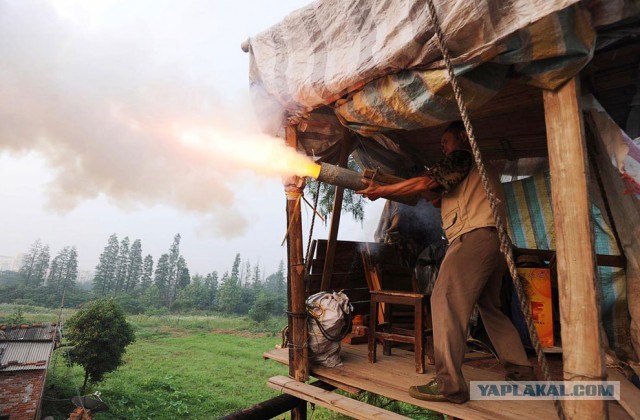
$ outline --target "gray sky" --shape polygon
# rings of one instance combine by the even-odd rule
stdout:
[[[306,0],[167,1],[157,0],[0,0],[0,201],[0,255],[12,256],[25,251],[38,238],[51,246],[52,257],[65,245],[77,245],[81,270],[93,270],[110,234],[142,240],[143,252],[157,258],[168,249],[176,232],[182,235],[181,250],[194,274],[229,268],[236,252],[271,272],[286,255],[280,244],[285,233],[284,196],[278,171],[269,170],[230,151],[216,148],[217,141],[238,146],[239,151],[253,150],[256,144],[271,144],[257,133],[248,87],[248,57],[239,47],[243,40],[278,22],[290,12],[310,2]],[[365,222],[364,229],[345,215],[340,237],[355,240],[371,240],[375,222]],[[367,208],[369,218],[379,213],[381,203]],[[256,151],[256,160],[268,156],[268,150]],[[326,228],[318,230],[318,236],[326,238]],[[311,214],[304,210],[303,216],[307,221]]]

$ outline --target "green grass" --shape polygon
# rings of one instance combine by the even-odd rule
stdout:
[[[281,342],[280,329],[286,322],[285,318],[272,319],[267,325],[257,324],[246,317],[227,317],[216,315],[154,315],[137,315],[128,317],[136,332],[136,342],[129,346],[125,355],[125,364],[116,371],[108,374],[103,382],[88,386],[85,395],[98,391],[111,410],[97,414],[96,419],[213,419],[280,395],[266,386],[269,376],[288,375],[288,368],[274,361],[262,359],[262,354]],[[55,351],[48,374],[42,416],[50,415],[57,419],[65,419],[73,409],[70,398],[78,393],[83,380],[83,371],[79,366],[67,367],[64,347]],[[434,413],[364,392],[355,398],[414,418],[429,419],[442,418]],[[25,322],[55,321],[59,311],[41,308],[21,306]],[[319,407],[314,410],[310,406],[308,416],[317,420],[348,418]],[[0,304],[0,323],[6,322],[17,310],[13,305]],[[65,309],[63,319],[68,319],[74,311]],[[289,418],[287,414],[278,418]]]
[[[264,332],[265,327],[257,325],[243,318],[236,318],[193,316],[184,317],[170,316],[134,316],[129,318],[136,330],[137,341],[127,348],[124,365],[115,372],[108,374],[103,382],[90,386],[86,394],[96,391],[101,392],[102,398],[110,407],[110,412],[99,414],[96,418],[159,419],[174,419],[178,418],[201,419],[215,418],[279,395],[265,385],[270,376],[287,374],[287,367],[276,363],[262,360],[262,353],[272,348],[281,341],[277,328]],[[56,352],[47,383],[48,392],[56,399],[75,394],[82,383],[82,370],[77,367],[70,368],[66,366],[62,348]],[[53,402],[45,408],[45,413],[62,419],[61,414],[67,414],[74,408],[69,404],[64,406],[58,402]]]

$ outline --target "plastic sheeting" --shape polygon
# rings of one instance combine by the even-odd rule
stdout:
[[[324,0],[295,11],[281,22],[250,39],[251,66],[250,77],[252,85],[258,85],[288,111],[308,112],[322,105],[331,103],[348,93],[358,90],[370,81],[402,70],[424,68],[442,68],[439,52],[433,40],[434,31],[424,0],[393,2],[381,0],[360,1]],[[525,63],[549,57],[549,46],[541,42],[573,29],[558,21],[536,27],[535,23],[575,4],[577,0],[548,1],[544,0],[492,0],[488,1],[448,0],[434,0],[447,41],[456,65],[462,70],[493,60],[502,54],[505,61],[512,62],[518,56],[517,62]],[[586,42],[586,55],[593,44],[594,32],[590,25],[579,25],[579,31]],[[573,45],[551,49],[564,54],[581,53],[584,57],[585,51],[572,50]],[[534,28],[534,32],[526,31],[528,27]]]
[[[508,225],[511,238],[517,247],[525,248],[551,250],[555,249],[555,241],[549,171],[517,182],[503,183],[507,203]],[[627,306],[627,286],[624,268],[598,266],[598,290],[602,321],[610,346],[622,359],[634,356],[630,335],[630,315]],[[611,228],[596,205],[591,205],[591,212],[596,253],[606,255],[621,255]]]
[[[264,132],[280,136],[286,116],[310,123],[300,129],[300,150],[323,161],[331,161],[336,157],[335,143],[341,136],[341,124],[365,137],[371,138],[377,145],[401,155],[388,132],[397,129],[410,130],[438,125],[458,118],[458,113],[439,52],[434,42],[434,30],[429,17],[425,0],[394,2],[379,0],[324,0],[315,2],[292,13],[281,22],[249,39],[251,89],[255,107]],[[459,81],[470,109],[480,108],[500,90],[507,78],[516,78],[543,88],[554,88],[576,74],[590,59],[596,44],[596,28],[615,23],[640,13],[640,0],[593,0],[580,2],[576,0],[549,1],[545,0],[434,0]],[[624,33],[606,41],[613,42]]]

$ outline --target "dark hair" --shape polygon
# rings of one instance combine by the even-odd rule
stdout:
[[[466,130],[462,121],[458,120],[450,123],[447,127],[445,131],[446,132],[451,132],[457,135],[461,133],[466,133]]]

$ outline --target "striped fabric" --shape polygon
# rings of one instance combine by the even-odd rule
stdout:
[[[479,108],[492,98],[502,87],[508,74],[529,84],[544,88],[554,88],[576,74],[591,58],[595,41],[595,34],[590,24],[588,11],[578,7],[571,7],[546,16],[495,44],[477,59],[458,66],[456,71],[466,104],[470,110]],[[350,99],[336,108],[337,116],[346,121],[349,128],[366,136],[390,129],[402,129],[409,130],[438,125],[458,118],[459,112],[445,70],[439,68],[432,70],[406,70],[374,80],[352,95]],[[477,64],[478,59],[486,61]]]
[[[508,226],[511,238],[517,247],[526,248],[551,250],[555,249],[555,236],[551,200],[549,171],[541,174],[518,181],[503,184],[507,202]],[[600,305],[602,321],[611,347],[621,358],[633,355],[630,339],[630,317],[627,307],[626,280],[624,269],[613,267],[602,267],[598,267]],[[597,206],[591,205],[591,211],[596,253],[606,255],[617,255],[621,254],[611,229]]]
[[[372,80],[407,69],[441,68],[440,55],[433,40],[433,27],[428,14],[425,0],[417,0],[392,2],[385,0],[321,0],[295,11],[278,24],[250,38],[249,43],[251,84],[262,89],[286,110],[308,112],[324,104],[329,104],[349,93],[356,91]],[[578,3],[578,0],[498,0],[480,1],[458,0],[433,0],[456,65],[475,67],[509,50],[503,41],[543,18]]]

